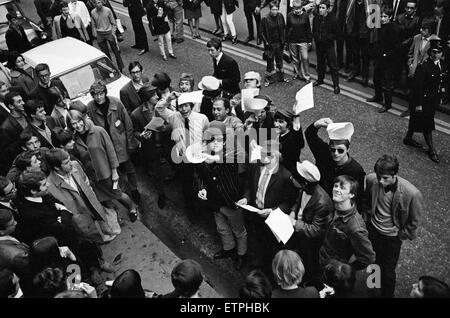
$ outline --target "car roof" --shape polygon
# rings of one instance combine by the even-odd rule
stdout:
[[[66,37],[43,44],[24,53],[23,54],[27,63],[34,68],[37,64],[42,63],[48,64],[53,77],[61,75],[61,74],[104,56],[104,53],[94,47],[74,38]]]

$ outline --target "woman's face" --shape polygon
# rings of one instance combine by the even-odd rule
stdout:
[[[25,65],[25,63],[24,58],[20,55],[19,55],[16,60],[15,65],[17,69],[23,69]]]
[[[84,121],[80,119],[81,120],[71,120],[72,127],[74,128],[76,132],[81,133],[83,133],[85,130],[85,125]]]

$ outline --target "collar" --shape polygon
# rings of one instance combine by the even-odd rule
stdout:
[[[223,52],[220,52],[217,58],[216,59],[216,64],[218,64],[223,56]]]
[[[48,85],[44,86],[39,80],[38,84],[40,87],[45,88],[50,88],[51,86],[51,80]]]
[[[29,197],[25,196],[25,199],[31,202],[38,203],[43,203],[43,198],[41,197]]]
[[[353,206],[353,207],[348,210],[344,211],[339,211],[335,210],[335,216],[334,218],[335,220],[340,218],[341,219],[343,223],[347,223],[351,217],[352,218],[356,213],[356,205]]]
[[[71,179],[72,177],[70,173],[66,176],[64,176],[60,174],[55,171],[54,172],[55,174],[63,180]]]
[[[4,206],[12,210],[13,210],[13,208],[11,204],[11,201],[7,202],[0,201],[0,206]]]
[[[265,165],[261,167],[261,173],[262,175],[264,170],[269,171],[267,172],[271,175],[275,173],[273,172],[277,169],[277,165],[276,165],[273,167],[269,169],[268,167],[267,169],[267,165]]]
[[[16,243],[20,243],[20,241],[13,237],[9,235],[5,235],[7,236],[0,236],[0,241],[12,241]]]

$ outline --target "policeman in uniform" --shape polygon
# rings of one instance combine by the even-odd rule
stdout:
[[[428,147],[428,155],[432,161],[439,163],[439,158],[434,147],[432,137],[432,132],[435,128],[434,116],[436,108],[440,105],[446,92],[447,74],[447,67],[443,58],[443,53],[444,43],[438,38],[430,40],[429,57],[425,62],[417,67],[413,82],[413,102],[415,103],[412,108],[407,135],[403,140],[404,144],[414,147],[421,148],[423,146],[412,138],[414,132],[422,132]]]

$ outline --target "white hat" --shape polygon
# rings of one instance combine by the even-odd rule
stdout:
[[[218,89],[219,89],[220,83],[220,82],[216,77],[212,76],[204,76],[198,84],[198,88],[201,90],[214,91]]]
[[[267,100],[258,98],[254,98],[246,101],[246,105],[245,106],[246,110],[251,111],[259,111],[265,108],[268,104]]]
[[[189,145],[186,150],[186,157],[190,163],[200,163],[206,160],[206,156],[202,156],[202,145],[199,143],[195,143],[190,145]]]
[[[261,78],[260,74],[254,71],[250,71],[250,72],[245,73],[244,77],[244,81],[248,79],[256,79],[257,81],[257,85],[260,85],[261,79]]]
[[[198,102],[194,99],[192,94],[184,93],[182,93],[177,99],[177,104],[180,105],[187,103],[195,103]]]
[[[350,142],[352,136],[354,132],[354,128],[352,123],[348,122],[343,122],[345,123],[334,123],[330,124],[327,126],[327,130],[329,137],[330,140],[347,140]]]
[[[307,160],[305,160],[301,163],[297,161],[297,170],[300,175],[305,179],[310,182],[319,182],[321,177],[320,173],[317,167],[313,164]]]

